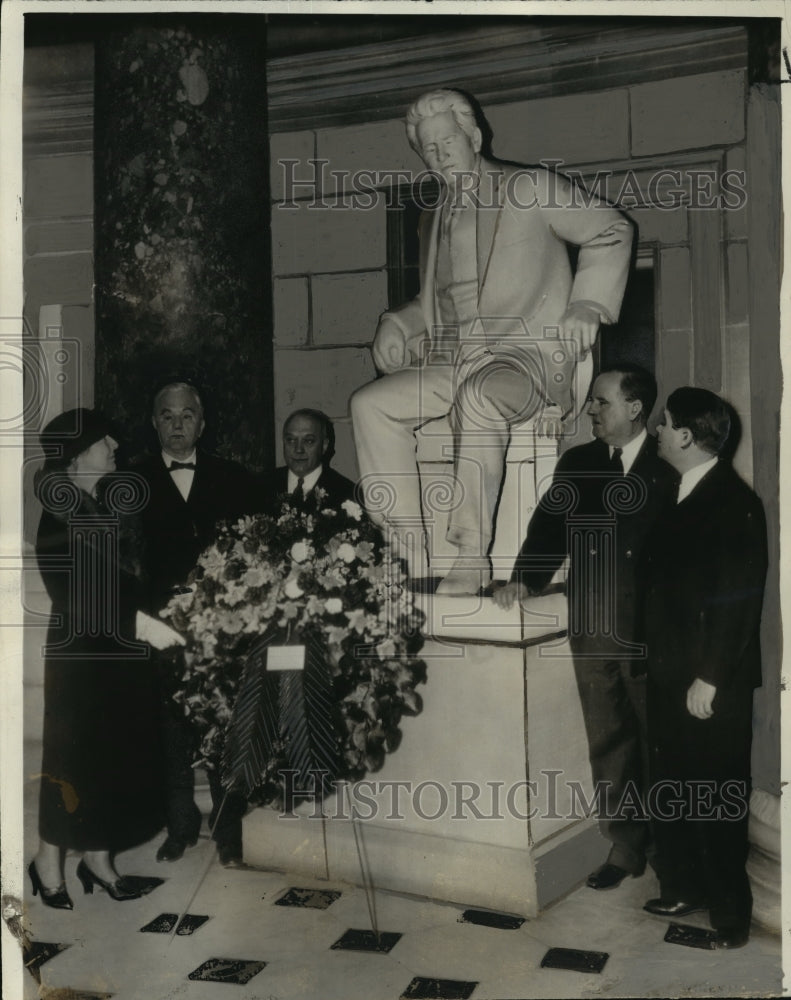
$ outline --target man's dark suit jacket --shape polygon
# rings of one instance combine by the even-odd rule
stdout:
[[[680,504],[674,505],[658,520],[647,540],[640,567],[645,586],[645,638],[648,648],[650,678],[655,684],[679,687],[684,692],[697,677],[723,690],[761,686],[759,631],[767,564],[766,526],[762,502],[725,461],[720,461]]]
[[[198,450],[193,481],[188,500],[184,500],[160,454],[145,457],[133,466],[134,470],[144,476],[150,486],[150,497],[142,514],[153,609],[158,610],[166,601],[168,591],[175,586],[183,585],[202,551],[215,539],[218,522],[226,520],[232,521],[246,514],[256,513],[260,509],[261,500],[255,479],[239,464]]]
[[[306,495],[306,505],[316,506],[315,489],[318,488],[324,491],[326,495],[322,501],[322,508],[326,507],[338,510],[343,501],[354,500],[356,484],[328,466],[324,466],[321,474],[313,490]],[[288,468],[284,466],[276,469],[272,482],[273,488],[268,503],[269,509],[276,513],[278,498],[285,494],[288,488]]]
[[[573,653],[617,659],[621,643],[606,633],[606,629],[591,626],[594,620],[601,624],[613,619],[606,606],[612,599],[617,640],[627,643],[636,642],[638,577],[637,568],[644,540],[658,513],[674,495],[678,477],[672,467],[658,457],[656,439],[649,434],[626,476],[614,481],[609,469],[609,447],[599,439],[570,449],[559,458],[550,488],[543,496],[530,521],[527,536],[515,564],[511,580],[523,582],[533,594],[543,591],[568,554],[571,558],[567,588],[570,611],[570,641]],[[604,495],[609,485],[622,499],[609,502],[625,509],[612,513],[605,504]],[[612,554],[600,526],[609,523],[614,529]],[[571,543],[573,525],[581,532],[593,527],[592,534],[573,534],[577,542]],[[586,609],[593,609],[586,624],[578,614]],[[588,519],[596,519],[600,527],[595,529]]]

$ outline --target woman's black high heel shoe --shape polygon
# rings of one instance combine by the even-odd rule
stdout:
[[[92,894],[94,886],[97,885],[110,895],[112,899],[119,901],[138,899],[144,894],[132,884],[128,883],[123,876],[119,876],[115,882],[108,882],[100,878],[81,860],[78,865],[76,872],[86,894]]]
[[[45,905],[53,908],[73,910],[73,903],[63,882],[56,890],[49,890],[42,882],[35,866],[35,861],[32,861],[29,866],[28,871],[33,887],[33,896],[40,894],[41,900]]]

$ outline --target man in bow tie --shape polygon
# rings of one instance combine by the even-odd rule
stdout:
[[[143,514],[152,613],[157,614],[184,585],[201,552],[215,539],[219,522],[235,520],[260,509],[260,495],[254,479],[240,464],[206,453],[197,446],[205,426],[203,403],[197,388],[185,382],[172,382],[161,387],[154,397],[152,420],[161,451],[140,461],[134,468],[146,479],[151,493]],[[202,819],[194,800],[194,773],[192,766],[195,737],[188,721],[170,696],[177,681],[177,671],[163,663],[163,681],[165,689],[164,730],[168,775],[168,836],[157,852],[158,861],[179,860],[186,847],[196,843]],[[241,819],[247,805],[243,799],[230,795],[222,810],[214,834],[221,861],[227,865],[242,860]],[[224,794],[217,774],[209,772],[213,806],[212,826]]]
[[[287,497],[290,505],[306,510],[315,510],[319,501],[317,490],[321,492],[321,506],[337,510],[345,500],[355,500],[355,483],[329,466],[334,444],[334,428],[328,416],[320,410],[306,408],[292,412],[283,425],[283,452],[286,465],[275,470],[273,493],[267,506],[275,516],[280,512],[277,508],[278,499]]]
[[[646,423],[658,395],[654,376],[637,365],[622,363],[600,373],[592,386],[588,409],[594,441],[567,450],[559,460],[553,478],[530,521],[527,536],[515,564],[511,582],[493,594],[494,601],[504,608],[544,589],[567,556],[571,557],[568,575],[569,639],[588,742],[593,782],[599,797],[600,829],[611,845],[607,861],[589,876],[587,885],[597,890],[614,888],[629,875],[638,876],[645,870],[649,831],[647,821],[635,815],[641,811],[647,768],[645,651],[637,642],[637,564],[646,535],[673,493],[676,473],[657,456],[657,439],[647,433]]]
[[[457,90],[439,90],[423,94],[406,113],[406,130],[409,143],[441,183],[441,199],[420,218],[420,293],[416,299],[382,314],[372,346],[373,361],[384,376],[359,389],[352,398],[351,405],[361,482],[370,517],[384,528],[393,546],[408,560],[411,576],[425,576],[425,549],[414,431],[428,421],[448,415],[454,435],[454,492],[447,537],[459,554],[437,591],[450,594],[475,593],[490,580],[489,550],[511,426],[536,418],[551,404],[567,416],[574,404],[573,380],[576,363],[591,351],[600,325],[617,321],[630,264],[632,225],[620,212],[595,197],[580,198],[567,179],[546,169],[518,167],[486,158],[481,125],[468,98]],[[580,246],[575,273],[570,265],[567,242]],[[393,497],[386,511],[379,510],[378,498]]]

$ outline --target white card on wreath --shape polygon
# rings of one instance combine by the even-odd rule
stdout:
[[[269,646],[267,650],[267,671],[304,670],[305,658],[305,645],[288,645],[286,646]]]

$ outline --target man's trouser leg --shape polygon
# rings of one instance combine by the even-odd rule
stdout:
[[[650,773],[649,801],[656,852],[655,866],[659,880],[661,897],[670,901],[700,902],[706,900],[706,882],[700,860],[694,828],[688,821],[686,792],[684,783],[689,749],[684,738],[686,707],[686,693],[649,682],[647,694]]]
[[[415,429],[423,423],[447,414],[451,404],[452,369],[450,365],[427,365],[420,368],[408,368],[372,382],[358,390],[350,400],[361,485],[367,512],[376,524],[390,529],[403,538],[412,537],[422,548],[424,535],[420,480],[417,466]]]
[[[194,773],[193,764],[196,737],[192,726],[183,713],[183,709],[167,696],[163,700],[160,712],[166,773],[167,805],[167,830],[170,837],[182,843],[189,843],[198,838],[202,820],[201,813],[194,801]]]
[[[213,838],[219,847],[227,848],[240,857],[242,856],[242,817],[246,814],[248,804],[246,798],[238,792],[226,792],[221,783],[220,776],[216,770],[208,770],[208,778],[212,802],[212,809],[209,819],[209,825],[213,832]]]
[[[636,817],[643,791],[645,748],[641,717],[645,719],[645,679],[631,677],[630,662],[583,657],[578,654],[574,658],[575,672],[587,734],[594,789],[600,789],[600,826],[602,834],[613,844],[607,861],[633,874],[641,874],[645,867],[645,853],[649,835],[648,820]]]
[[[671,884],[676,878],[674,868],[681,868],[708,902],[712,926],[719,930],[748,930],[752,911],[752,897],[747,869],[752,723],[752,689],[719,691],[713,705],[713,715],[707,719],[697,719],[686,710],[686,691],[657,697],[659,705],[664,701],[669,708],[654,728],[657,756],[665,766],[664,771],[681,782],[685,818],[679,825],[684,828],[683,835],[657,822],[657,844],[660,851],[666,846],[663,870]]]

